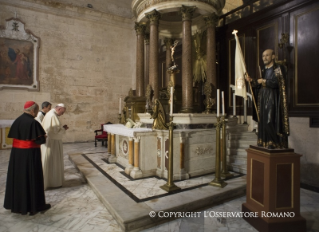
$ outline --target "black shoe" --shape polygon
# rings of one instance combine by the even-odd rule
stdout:
[[[39,212],[31,212],[30,211],[29,216],[33,216],[37,214]]]
[[[51,205],[49,204],[45,204],[39,211],[43,212],[42,213],[51,208]]]

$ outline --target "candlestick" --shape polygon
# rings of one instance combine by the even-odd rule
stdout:
[[[121,114],[121,97],[119,100],[119,114]]]
[[[170,97],[171,101],[170,108],[170,115],[174,114],[173,113],[173,87],[170,87]]]
[[[233,116],[236,116],[236,96],[234,92],[233,95]]]
[[[224,116],[225,115],[225,111],[224,98],[224,91],[220,92],[222,93],[222,115]]]
[[[217,117],[219,117],[220,107],[220,103],[219,99],[220,91],[221,90],[217,89]]]

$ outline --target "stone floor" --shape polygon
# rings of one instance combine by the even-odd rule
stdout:
[[[54,231],[121,231],[120,227],[91,189],[85,182],[81,175],[69,160],[67,153],[72,152],[88,152],[97,153],[106,151],[104,147],[99,147],[95,148],[93,143],[79,143],[75,144],[64,144],[65,162],[65,182],[62,188],[49,190],[45,192],[47,202],[51,204],[52,208],[43,214],[40,213],[33,216],[25,216],[12,213],[0,206],[0,232],[5,231],[19,232],[20,231],[43,231],[47,232]],[[241,204],[245,201],[245,197],[241,197],[204,210],[199,217],[177,219],[143,231],[147,232],[162,232],[172,231],[170,232],[207,231],[211,232],[218,231],[234,231],[238,232],[257,231],[241,218],[230,218],[204,217],[204,213],[212,211],[217,212],[239,212],[241,208]],[[301,188],[301,208],[302,216],[306,218],[308,231],[319,231],[319,193],[312,192]],[[6,176],[10,150],[0,150],[0,201],[2,205],[4,200]]]

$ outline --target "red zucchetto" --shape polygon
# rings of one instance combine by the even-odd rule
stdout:
[[[30,107],[36,103],[33,101],[27,101],[24,106],[24,109],[26,109]]]

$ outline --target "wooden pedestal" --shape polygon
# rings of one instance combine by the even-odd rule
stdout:
[[[278,149],[270,150],[251,145],[247,152],[247,183],[246,202],[242,206],[242,212],[252,212],[257,213],[258,217],[245,217],[243,218],[260,232],[306,232],[306,220],[300,216],[300,159],[301,155],[294,153],[294,149]]]

